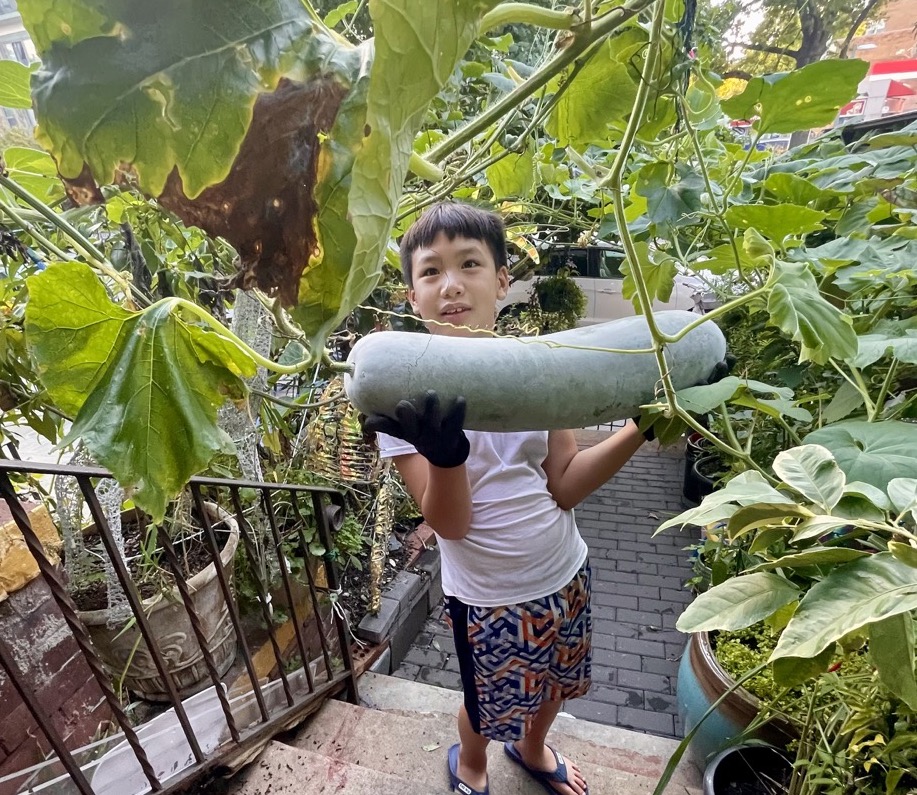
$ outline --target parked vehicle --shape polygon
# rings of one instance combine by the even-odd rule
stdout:
[[[620,271],[624,256],[620,249],[606,243],[584,246],[554,244],[542,256],[540,265],[515,279],[510,286],[507,296],[497,306],[501,314],[515,312],[525,307],[529,302],[532,289],[538,278],[556,274],[562,267],[571,269],[574,281],[586,295],[586,312],[577,325],[588,325],[635,315],[633,302],[623,296],[624,274]],[[697,311],[696,295],[700,295],[704,285],[699,281],[679,274],[669,302],[654,301],[653,311],[676,309]]]

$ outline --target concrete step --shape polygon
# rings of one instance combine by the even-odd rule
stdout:
[[[595,723],[563,712],[558,715],[548,739],[550,744],[556,744],[561,752],[577,762],[593,763],[658,780],[668,761],[679,745],[677,740]],[[359,680],[359,691],[362,705],[380,711],[403,715],[438,715],[449,717],[453,739],[456,731],[454,717],[462,703],[462,693],[400,678],[367,673]],[[702,773],[692,761],[683,759],[673,776],[667,793],[692,793],[701,791]]]
[[[427,782],[428,788],[447,788],[446,759],[447,749],[456,741],[455,713],[461,694],[396,678],[365,674],[360,681],[361,693],[369,709],[331,700],[289,742],[295,747],[391,775]],[[559,718],[548,740],[579,765],[593,792],[621,795],[651,795],[676,742],[568,718]],[[488,750],[490,789],[503,795],[534,795],[544,790],[504,756],[501,744],[493,743]],[[666,793],[699,793],[699,778],[693,766],[678,770]]]
[[[448,786],[437,787],[432,783],[390,774],[341,759],[290,746],[274,741],[262,753],[257,760],[236,777],[232,792],[236,795],[341,795],[449,795]]]

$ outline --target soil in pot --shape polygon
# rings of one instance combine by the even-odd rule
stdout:
[[[712,760],[705,771],[703,795],[782,795],[788,791],[792,772],[792,764],[785,754],[774,748],[766,745],[751,745],[727,749]]]
[[[152,555],[140,555],[127,563],[138,586],[148,579],[153,593],[143,601],[144,613],[178,694],[182,697],[198,692],[211,683],[208,669],[189,615],[169,573],[158,565]],[[77,602],[80,618],[87,628],[99,657],[115,681],[144,699],[156,701],[169,700],[169,692],[134,620],[113,616],[108,607],[107,584],[104,573],[89,576],[90,594],[103,604],[101,609],[86,609],[82,598]],[[178,543],[177,538],[174,542],[180,563],[190,571],[198,567],[198,573],[185,577],[199,623],[218,674],[222,676],[231,665],[236,652],[236,634],[216,571],[202,541]],[[221,561],[231,587],[233,571],[232,562],[240,538],[235,520],[227,513],[208,503],[207,507],[218,542],[222,542]],[[123,512],[122,533],[139,543],[148,536],[142,518],[135,512]],[[102,543],[93,527],[85,533],[90,546]],[[187,538],[194,539],[196,534],[188,533]]]
[[[133,513],[122,515],[122,534],[124,542],[124,553],[129,573],[142,599],[148,599],[170,589],[174,583],[174,575],[163,558],[159,571],[151,572],[151,566],[142,553],[148,521]],[[108,556],[97,532],[92,528],[84,536],[84,545],[98,552],[100,563],[99,571],[90,573],[84,581],[70,583],[70,594],[79,611],[104,610],[108,608],[108,583],[100,561]],[[211,562],[211,554],[200,533],[191,532],[187,538],[172,541],[185,579],[189,580],[208,566]],[[218,547],[222,550],[229,536],[223,525],[213,525]]]

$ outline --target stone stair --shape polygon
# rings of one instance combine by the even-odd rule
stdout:
[[[330,700],[302,727],[272,742],[253,763],[234,778],[226,791],[235,795],[331,795],[447,795],[446,753],[456,739],[455,714],[461,702],[461,694],[429,685],[366,672],[359,680],[361,706]],[[561,713],[548,740],[579,765],[589,783],[592,795],[651,795],[677,741],[587,722]],[[496,795],[542,795],[545,791],[506,758],[499,743],[492,743],[489,749],[490,791]],[[695,767],[683,761],[666,790],[667,795],[697,795],[700,791],[700,776]]]

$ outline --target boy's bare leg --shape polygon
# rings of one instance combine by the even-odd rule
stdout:
[[[546,745],[546,737],[554,721],[562,706],[563,701],[543,701],[525,738],[514,744],[528,767],[548,772],[557,770],[557,763],[553,753]],[[569,758],[563,757],[567,766],[570,785],[551,783],[560,795],[583,795],[586,790],[586,782],[577,766]]]
[[[458,721],[459,737],[461,742],[457,772],[459,779],[476,791],[483,791],[487,785],[487,762],[486,749],[489,743],[488,739],[474,731],[464,706],[459,710]]]

